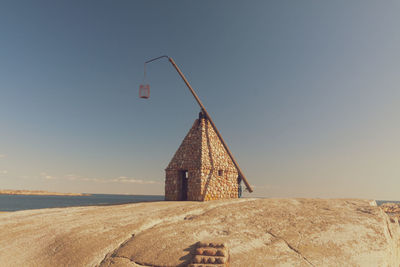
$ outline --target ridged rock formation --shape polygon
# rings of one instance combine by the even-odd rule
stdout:
[[[189,267],[229,267],[229,252],[227,247],[225,243],[206,242],[202,241],[197,243],[197,247],[194,254],[192,259],[192,263],[187,266]]]
[[[392,222],[395,220],[400,221],[400,203],[385,203],[380,206],[390,217]]]

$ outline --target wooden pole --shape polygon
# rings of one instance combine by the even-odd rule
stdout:
[[[204,113],[211,124],[216,133],[230,157],[238,171],[239,175],[243,180],[246,186],[246,187],[250,193],[254,191],[253,190],[247,180],[239,166],[230,150],[226,144],[222,136],[218,130],[210,116],[199,98],[181,71],[172,58],[165,56],[161,56],[163,57],[167,57],[178,73],[187,86],[199,105]],[[149,62],[153,61],[157,59],[162,58],[160,57],[153,60],[147,61]]]

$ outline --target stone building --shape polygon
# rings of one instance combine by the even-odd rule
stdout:
[[[196,119],[192,127],[182,142],[165,171],[166,171],[165,190],[165,200],[180,200],[203,201],[221,199],[238,198],[238,171],[217,135],[208,119],[200,112],[199,119]]]

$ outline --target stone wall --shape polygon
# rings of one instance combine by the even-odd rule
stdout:
[[[187,169],[189,178],[188,181],[188,200],[200,200],[199,194],[196,189],[201,187],[195,185],[195,181],[200,181],[201,155],[201,142],[202,136],[200,128],[199,120],[196,120],[173,157],[166,169],[165,192],[165,200],[180,200],[181,190],[182,186],[179,171]]]
[[[238,198],[238,185],[237,181],[238,173],[229,155],[226,151],[209,121],[205,118],[201,119],[202,142],[201,146],[202,150],[201,171],[202,192],[203,200],[212,200],[219,199]]]
[[[166,169],[165,192],[165,200],[180,200],[182,183],[179,172],[183,170],[188,171],[188,200],[203,201],[219,199],[238,198],[238,185],[237,181],[238,173],[236,168],[208,120],[202,117],[196,120],[180,146]]]
[[[179,179],[179,173],[177,170],[169,169],[166,170],[165,189],[165,200],[169,200],[174,201],[180,200],[180,193],[179,191],[181,187],[181,182]]]

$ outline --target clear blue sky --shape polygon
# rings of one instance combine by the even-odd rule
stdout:
[[[0,11],[0,188],[25,189],[40,189],[65,192],[163,194],[164,170],[198,114],[199,109],[183,83],[166,60],[149,65],[147,79],[151,86],[151,99],[146,101],[138,98],[138,87],[143,78],[143,61],[166,54],[174,58],[200,96],[255,190],[254,196],[282,197],[357,197],[400,200],[400,74],[400,3],[396,1],[44,1],[33,1],[2,1]]]

